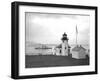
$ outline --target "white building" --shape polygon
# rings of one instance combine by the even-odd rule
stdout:
[[[78,46],[78,45],[72,49],[72,58],[81,59],[87,58],[86,57],[87,53],[86,55],[86,49],[81,46],[82,45]]]
[[[62,42],[60,45],[59,45],[55,47],[55,52],[54,50],[55,54],[55,55],[68,56],[70,53],[70,45],[69,47],[68,42],[69,38],[68,40],[67,35],[68,34],[64,33],[62,39],[61,38]],[[54,54],[54,53],[53,52],[53,54]]]

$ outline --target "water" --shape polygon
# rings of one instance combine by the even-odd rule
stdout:
[[[37,47],[41,47],[41,45],[33,44],[35,45],[26,45],[25,50],[26,55],[48,55],[52,54],[52,50],[53,52],[52,48],[58,45],[55,44],[53,45],[50,44],[46,45],[46,46],[52,49],[36,49]],[[87,50],[89,50],[89,45],[81,45]],[[72,52],[72,48],[76,47],[74,46],[76,45],[70,45],[71,49],[71,53]]]

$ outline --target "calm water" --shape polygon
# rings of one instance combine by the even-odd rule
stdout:
[[[26,55],[47,55],[52,54],[52,49],[36,49],[34,48],[41,47],[41,45],[35,45],[37,44],[33,45],[26,45],[25,51]],[[84,48],[88,50],[89,49],[89,45],[82,45]],[[55,47],[56,46],[58,45],[52,45],[48,44],[50,45],[45,45],[51,48]],[[76,46],[74,45],[70,45],[72,51],[73,46],[74,47]]]

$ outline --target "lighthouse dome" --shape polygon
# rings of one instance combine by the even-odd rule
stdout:
[[[62,41],[67,40],[68,42],[68,38],[66,33],[64,32],[62,39],[61,38]]]

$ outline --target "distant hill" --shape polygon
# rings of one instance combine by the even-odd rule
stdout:
[[[35,47],[40,46],[43,45],[38,43],[28,41],[25,42],[26,47],[32,47],[37,46]]]
[[[33,47],[38,49],[39,48],[51,48],[53,46],[50,44],[42,44],[33,42],[27,41],[26,43],[26,47]]]

